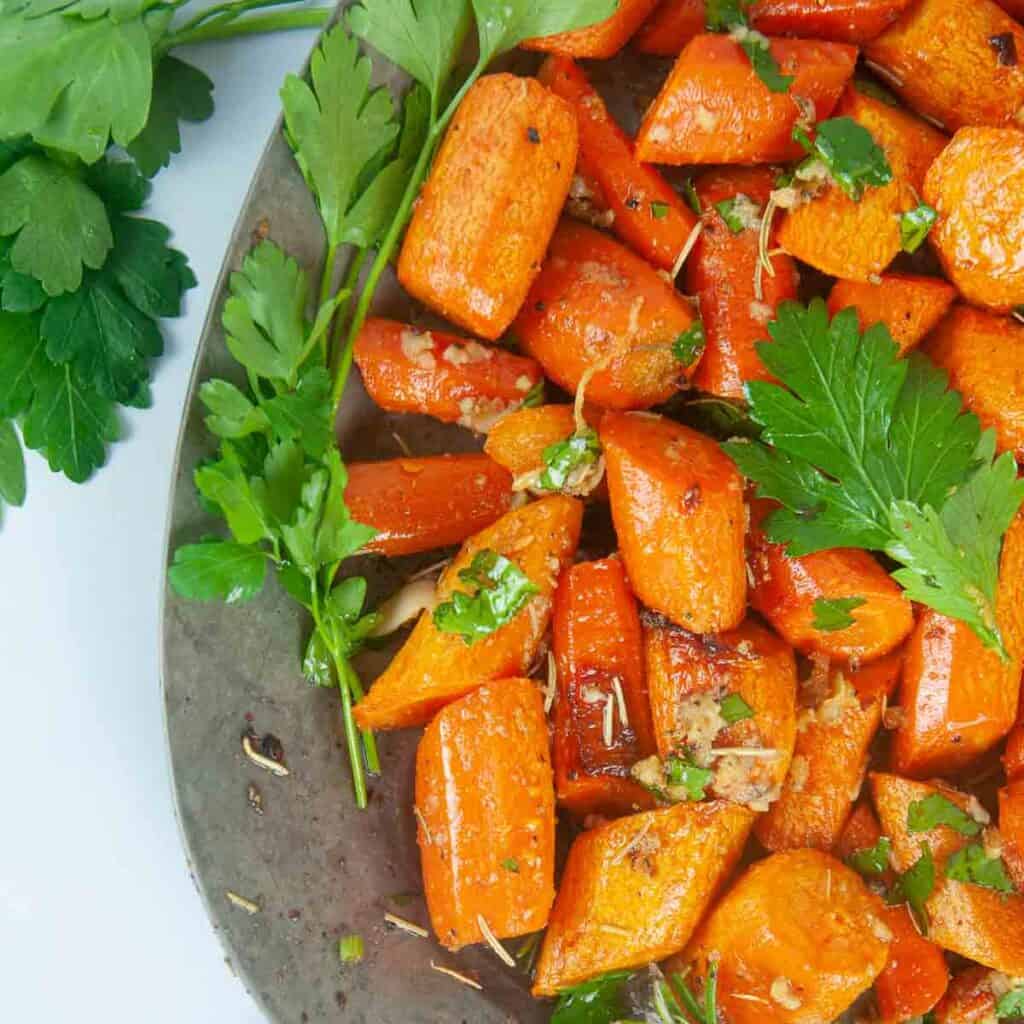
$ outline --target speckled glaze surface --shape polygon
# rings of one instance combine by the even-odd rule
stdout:
[[[162,651],[167,730],[179,820],[192,873],[233,969],[271,1021],[285,1023],[341,1021],[357,1024],[509,1024],[547,1021],[551,1009],[530,999],[525,975],[505,969],[485,946],[450,955],[431,939],[423,940],[385,926],[386,910],[426,927],[412,804],[413,765],[418,730],[381,736],[383,775],[371,782],[370,808],[360,813],[352,800],[336,692],[307,687],[300,672],[300,655],[308,629],[304,612],[271,580],[262,594],[245,606],[189,603],[166,591]],[[280,131],[275,130],[238,221],[200,343],[185,415],[169,516],[168,550],[223,529],[201,506],[191,481],[196,464],[215,451],[195,392],[202,381],[215,375],[240,380],[219,326],[228,277],[257,238],[266,234],[316,275],[323,251],[323,235],[316,209]],[[470,433],[420,417],[391,417],[372,406],[354,373],[338,421],[346,459],[396,457],[403,442],[418,454],[480,447]],[[369,577],[372,598],[394,591],[400,580],[438,555],[389,562],[369,557],[350,568]],[[242,753],[241,736],[248,729],[280,738],[290,776],[277,778],[251,763]],[[651,88],[613,62],[602,67],[601,79],[630,82],[619,112],[628,124]],[[411,319],[417,312],[390,277],[377,293],[376,312]],[[367,954],[357,966],[340,965],[336,940],[351,932],[363,936]],[[431,961],[476,976],[484,988],[479,993],[431,969]],[[365,681],[373,680],[392,651],[371,652],[358,666]],[[228,890],[260,905],[253,915],[227,901]],[[250,805],[250,785],[262,798],[262,815]]]

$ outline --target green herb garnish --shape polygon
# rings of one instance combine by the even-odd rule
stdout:
[[[909,832],[925,832],[941,826],[950,828],[965,836],[971,837],[979,835],[983,827],[963,810],[949,799],[938,793],[933,793],[922,799],[913,802],[908,806],[907,825]]]
[[[700,216],[702,213],[702,205],[694,184],[692,176],[687,175],[681,186],[684,198],[687,203],[696,215]]]
[[[694,364],[700,357],[704,350],[706,341],[703,325],[700,320],[695,320],[688,329],[680,333],[672,344],[672,352],[677,361],[688,367]]]
[[[338,946],[339,959],[343,964],[355,963],[361,961],[365,952],[365,947],[363,938],[357,934],[353,934],[342,937],[339,941]]]
[[[890,868],[891,840],[887,837],[882,835],[873,846],[853,852],[846,860],[849,866],[865,877],[872,877],[884,874]]]
[[[984,887],[1005,894],[1013,893],[1015,889],[1007,874],[1001,857],[989,857],[981,843],[970,843],[952,855],[946,863],[945,872],[947,878]]]
[[[706,28],[711,32],[727,32],[739,25],[747,25],[747,10],[753,0],[707,0],[705,7],[705,20]]]
[[[938,217],[937,211],[929,205],[922,202],[913,209],[902,214],[900,220],[901,248],[908,253],[916,252],[923,243]]]
[[[730,693],[719,702],[719,711],[723,719],[729,724],[754,717],[754,711],[739,693]]]
[[[610,1024],[621,1019],[628,1011],[625,1005],[625,988],[632,975],[630,971],[612,971],[562,991],[550,1020],[550,1024]]]
[[[656,201],[652,201],[650,204],[650,212],[653,219],[658,220],[664,219],[668,214],[669,210],[669,206],[667,203]]]
[[[893,888],[885,900],[891,905],[907,903],[924,935],[928,933],[928,922],[926,904],[934,889],[936,877],[935,866],[930,847],[923,841],[920,845],[921,856],[913,865],[899,875]]]
[[[517,859],[510,857],[505,859],[501,863],[503,868],[512,873],[520,873],[520,867]]]
[[[719,213],[729,229],[734,234],[739,234],[747,228],[749,223],[748,215],[756,207],[747,196],[741,193],[733,197],[715,203],[715,208]]]
[[[588,427],[565,439],[547,446],[542,453],[544,468],[538,479],[538,486],[545,491],[562,491],[590,467],[596,464],[600,457],[602,450],[597,433]]]
[[[709,769],[701,767],[689,760],[671,754],[664,762],[664,774],[666,782],[670,787],[682,787],[686,792],[688,799],[692,801],[703,800],[706,795],[705,790],[713,778],[713,772]]]
[[[1024,1017],[1024,987],[1018,987],[1006,992],[999,1000],[996,1005],[996,1018],[1019,1018]]]
[[[833,181],[854,201],[860,200],[866,187],[886,185],[894,179],[884,151],[874,140],[870,132],[850,117],[842,116],[816,123],[813,141],[800,127],[794,128],[793,136],[813,158],[820,160],[828,171]]]
[[[718,963],[711,961],[708,965],[702,1000],[696,998],[687,984],[687,979],[680,975],[673,975],[670,983],[659,979],[655,985],[654,1009],[658,1016],[659,1024],[718,1024],[717,991]]]
[[[769,40],[758,32],[737,32],[739,45],[747,55],[756,74],[772,93],[788,93],[796,76],[783,75],[777,60],[771,52]]]
[[[842,598],[828,599],[820,598],[815,600],[812,607],[814,618],[811,626],[818,631],[831,632],[843,630],[855,624],[855,618],[849,613],[867,602],[864,598],[856,596]]]
[[[545,396],[545,385],[544,378],[535,383],[526,394],[520,404],[520,408],[531,408],[538,407],[544,404]]]

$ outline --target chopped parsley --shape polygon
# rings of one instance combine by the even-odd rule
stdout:
[[[545,398],[545,385],[544,378],[535,383],[526,394],[520,404],[520,408],[531,408],[543,405]]]
[[[747,24],[746,12],[752,0],[706,0],[705,9],[705,20],[706,28],[711,32],[728,32],[736,26]]]
[[[705,336],[702,322],[696,319],[687,330],[679,334],[672,345],[672,352],[677,361],[688,367],[694,364],[704,351],[705,343]]]
[[[732,34],[748,57],[756,74],[769,90],[774,93],[788,93],[794,80],[794,76],[782,74],[780,66],[771,51],[769,40],[760,33],[740,28],[733,30]]]
[[[920,800],[912,802],[908,807],[907,824],[909,832],[925,832],[941,826],[950,828],[965,836],[972,837],[979,835],[982,830],[982,826],[952,801],[938,793],[933,793]]]
[[[859,596],[852,596],[843,598],[828,599],[818,598],[813,604],[812,609],[814,616],[812,625],[814,629],[824,632],[831,632],[840,631],[854,625],[857,620],[849,613],[866,603],[866,599]]]
[[[544,468],[539,477],[538,486],[545,491],[561,491],[579,480],[584,471],[597,463],[601,455],[602,449],[596,432],[589,427],[575,433],[566,439],[547,446],[542,453]]]
[[[807,152],[812,159],[820,160],[828,171],[833,181],[854,201],[858,201],[867,187],[886,185],[893,180],[892,171],[884,151],[876,142],[869,131],[850,117],[842,116],[817,123],[813,141],[801,127],[794,128],[793,137]]]
[[[511,857],[504,859],[501,863],[502,867],[509,872],[518,874],[520,870],[519,862],[516,858]]]
[[[671,755],[664,762],[664,773],[666,781],[669,787],[682,787],[686,792],[688,800],[697,801],[704,799],[706,788],[710,783],[714,775],[710,769],[700,767],[691,761]]]
[[[693,802],[703,800],[706,795],[706,789],[713,779],[713,770],[699,766],[687,756],[671,755],[662,760],[655,755],[635,763],[630,771],[633,779],[665,803]]]
[[[900,218],[901,247],[905,252],[914,253],[919,249],[937,220],[938,215],[936,210],[928,204],[921,202],[913,209],[903,213]]]
[[[755,222],[760,215],[760,209],[750,198],[742,193],[735,196],[715,203],[715,207],[731,232],[737,234],[755,225]]]
[[[365,946],[363,938],[357,934],[351,934],[343,937],[339,940],[338,947],[339,958],[342,963],[355,963],[361,961],[365,952]]]
[[[886,901],[891,905],[907,903],[923,934],[928,935],[928,922],[926,904],[934,889],[936,877],[934,861],[929,844],[922,842],[920,846],[921,856],[912,866],[899,875],[893,888],[887,896]]]
[[[620,970],[609,972],[562,991],[550,1020],[550,1024],[610,1024],[623,1018],[628,1012],[625,1003],[625,988],[632,976],[632,972]]]
[[[699,216],[702,214],[702,205],[693,181],[692,176],[687,176],[681,185],[684,198],[687,203],[694,212]]]
[[[861,875],[867,877],[874,877],[884,874],[889,868],[892,845],[890,839],[882,835],[874,845],[854,852],[846,860],[847,864]]]
[[[650,204],[650,212],[653,219],[658,220],[662,220],[668,215],[669,209],[669,204],[658,201],[652,201]]]
[[[999,1000],[996,1005],[996,1017],[1001,1018],[1019,1018],[1024,1017],[1024,987],[1018,987],[1006,992]]]
[[[945,873],[949,879],[972,884],[1006,894],[1013,893],[1015,889],[1006,872],[1004,864],[1000,857],[988,857],[982,844],[974,842],[967,845],[952,855],[946,865]]]
[[[729,694],[719,702],[719,711],[723,719],[729,724],[754,717],[754,711],[739,693],[734,692]]]

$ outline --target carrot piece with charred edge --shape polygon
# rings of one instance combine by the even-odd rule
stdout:
[[[992,38],[1010,34],[1016,54],[1024,55],[1024,29],[990,0],[918,0],[901,19],[865,47],[864,54],[889,86],[917,111],[940,122],[949,132],[966,125],[1019,126],[1019,112],[1024,106],[1024,63],[1003,63]]]
[[[942,950],[920,934],[906,906],[885,907],[881,920],[892,936],[889,946],[889,959],[884,969],[875,981],[875,997],[883,1024],[900,1024],[929,1012],[945,994],[949,980],[949,973]]]
[[[774,380],[757,353],[755,343],[768,340],[767,321],[772,318],[779,301],[797,298],[798,276],[794,261],[784,253],[771,257],[776,275],[764,275],[761,299],[756,296],[755,276],[759,255],[759,220],[774,185],[774,176],[767,168],[730,168],[707,171],[696,181],[696,188],[703,210],[703,230],[686,265],[686,291],[698,296],[705,337],[705,351],[694,377],[694,387],[722,397],[746,399],[745,384],[753,380]],[[742,196],[761,209],[757,213],[752,207],[750,223],[736,234],[727,225],[715,204]],[[770,238],[769,249],[774,248],[775,239]]]
[[[706,0],[662,0],[633,37],[631,47],[640,53],[661,56],[676,56],[691,39],[705,32],[706,12]]]
[[[748,14],[751,22],[757,30],[769,35],[793,35],[853,44],[862,44],[876,37],[901,16],[914,0],[755,0]]]
[[[590,84],[583,70],[570,57],[549,57],[538,73],[539,80],[553,92],[571,104],[577,115],[579,132],[579,150],[577,169],[584,179],[595,183],[604,207],[612,212],[611,230],[623,241],[652,264],[665,270],[672,270],[696,223],[695,214],[655,169],[638,161],[633,153],[633,143],[610,115],[602,99]]]
[[[832,276],[864,282],[881,273],[901,249],[900,214],[917,207],[927,167],[945,145],[946,137],[925,122],[882,101],[848,87],[836,109],[836,116],[848,116],[868,130],[886,155],[894,179],[884,186],[868,187],[858,201],[854,201],[835,184],[828,184],[816,198],[787,212],[780,225],[779,240],[785,251]]]
[[[960,129],[929,169],[924,184],[925,199],[938,211],[938,220],[928,237],[952,283],[969,302],[1000,312],[1009,312],[1012,307],[1024,303],[1024,263],[1020,255],[1024,248],[1024,134],[1019,129],[974,127]],[[1024,60],[1024,30],[1021,34],[1021,55]]]
[[[838,280],[834,285],[828,297],[828,312],[831,317],[844,308],[852,307],[857,309],[861,331],[879,321],[887,327],[898,347],[900,355],[904,355],[928,335],[948,311],[956,293],[952,286],[941,278],[894,273],[885,275],[875,282]]]
[[[534,360],[473,341],[436,331],[425,331],[399,322],[378,318],[368,318],[355,341],[354,357],[367,391],[377,405],[389,411],[427,414],[444,422],[455,422],[481,429],[502,414],[518,406],[533,387],[543,381],[543,371]]]
[[[794,648],[804,653],[818,653],[833,659],[867,661],[893,651],[907,638],[914,624],[912,607],[901,588],[867,551],[849,548],[835,548],[797,557],[786,555],[785,545],[769,542],[761,524],[775,506],[772,502],[754,498],[750,504],[750,530],[748,534],[748,558],[752,579],[750,602]],[[859,598],[864,602],[849,612],[854,624],[842,629],[816,629],[816,601]]]
[[[451,950],[486,940],[482,920],[495,938],[511,938],[544,928],[554,899],[555,817],[547,722],[538,688],[531,679],[511,678],[492,681],[443,709],[427,727],[417,749],[415,792],[424,891],[432,925],[440,943]]]
[[[935,1008],[933,1016],[936,1024],[988,1024],[995,1019],[996,998],[992,985],[992,970],[979,965],[970,965],[956,975],[952,980],[944,997]]]
[[[595,812],[610,817],[653,806],[651,795],[629,777],[633,763],[656,752],[644,666],[643,643],[637,606],[618,556],[597,561],[578,563],[565,572],[555,594],[552,620],[553,648],[557,669],[553,756],[557,802],[579,817]]]
[[[733,752],[713,757],[710,762],[715,774],[709,790],[715,796],[763,810],[766,803],[775,799],[789,769],[796,739],[796,667],[792,650],[770,631],[749,618],[739,628],[714,636],[693,634],[672,625],[648,621],[644,627],[648,685],[656,739],[660,756],[748,748],[774,752],[774,756],[745,756]],[[717,705],[722,699],[735,692],[753,712],[752,717],[726,724]]]
[[[492,679],[525,673],[531,664],[549,622],[553,594],[562,570],[573,561],[581,526],[582,504],[570,498],[556,494],[511,511],[493,524],[467,540],[437,584],[438,603],[449,600],[453,591],[467,589],[457,574],[468,567],[477,552],[490,549],[512,560],[539,590],[511,620],[491,634],[468,646],[459,634],[439,631],[430,612],[422,613],[409,638],[354,711],[354,716],[361,729],[393,729],[424,724],[442,707]]]
[[[1002,853],[1008,872],[1013,883],[1018,890],[1024,889],[1024,780],[1019,779],[998,790],[998,824],[1002,842]]]
[[[875,804],[884,833],[892,839],[894,867],[903,872],[919,859],[922,844],[928,844],[935,864],[935,887],[925,906],[929,923],[928,938],[941,947],[1013,976],[1024,974],[1024,896],[1018,893],[1006,894],[974,884],[945,878],[945,865],[950,856],[968,844],[981,840],[961,835],[950,827],[938,826],[928,831],[910,833],[906,819],[910,804],[938,793],[969,813],[971,806],[967,795],[943,784],[918,782],[885,773],[872,773],[870,777]]]
[[[614,56],[626,43],[655,7],[659,0],[618,0],[617,9],[609,18],[590,26],[544,37],[536,37],[526,40],[520,44],[523,49],[547,52],[578,58],[606,59]]]
[[[781,162],[798,158],[803,152],[790,135],[801,113],[792,95],[801,96],[814,106],[816,121],[829,116],[852,73],[857,55],[856,47],[810,40],[774,39],[769,46],[783,73],[794,77],[789,93],[774,93],[760,80],[742,46],[725,35],[705,34],[692,39],[683,50],[658,95],[648,109],[636,138],[636,156],[643,161],[671,164],[735,163],[740,164]]]
[[[743,545],[746,516],[742,480],[735,466],[712,439],[658,415],[607,413],[601,421],[600,436],[606,459],[606,474],[612,514],[621,554],[633,589],[640,601],[687,629],[701,633],[719,632],[738,626],[745,613],[747,579]]]
[[[545,263],[513,328],[523,350],[537,360],[551,379],[568,391],[576,391],[588,370],[592,373],[586,388],[586,398],[605,408],[626,409],[645,408],[666,400],[693,375],[699,352],[684,366],[673,352],[673,342],[691,327],[695,319],[692,307],[652,266],[611,237],[588,226],[568,220],[561,222],[552,240]]]
[[[572,845],[539,957],[533,991],[535,995],[547,996],[609,970],[636,967],[660,960],[682,948],[741,855],[755,815],[748,809],[718,801],[680,804],[622,818],[581,834]]]
[[[956,306],[931,335],[922,349],[929,358],[949,374],[951,387],[962,394],[966,407],[977,416],[984,427],[995,429],[998,451],[1011,451],[1018,461],[1024,461],[1024,326],[1009,318],[996,316],[967,306]]]
[[[965,767],[996,745],[1012,729],[1017,716],[1024,638],[1024,512],[1019,512],[1003,539],[995,613],[1010,660],[1004,663],[997,652],[986,648],[965,623],[924,608],[907,643],[900,696],[901,722],[894,734],[891,748],[892,768],[901,774],[917,777],[948,774]]]
[[[831,856],[813,849],[776,853],[748,867],[707,916],[682,958],[667,965],[668,972],[684,964],[692,965],[697,980],[703,981],[714,958],[718,958],[717,1001],[722,1018],[733,1024],[795,1024],[836,1019],[870,985],[886,964],[887,950],[881,919],[884,906],[855,872]]]
[[[495,521],[510,508],[512,496],[512,478],[508,472],[485,454],[445,454],[437,456],[348,463],[348,482],[345,493],[345,500],[354,519],[379,531],[364,550],[392,557],[420,552],[459,543]]]
[[[1003,766],[1008,781],[1015,781],[1020,778],[1024,777],[1024,725],[1019,720],[1008,736],[1002,757]]]
[[[456,324],[490,340],[499,337],[513,319],[533,281],[567,195],[577,156],[577,121],[568,105],[533,79],[504,74],[485,75],[471,87],[452,120],[414,210],[399,257],[398,278],[409,293]]]

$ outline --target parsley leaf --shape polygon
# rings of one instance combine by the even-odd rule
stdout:
[[[181,596],[194,600],[221,600],[229,604],[247,602],[262,590],[266,573],[266,558],[259,550],[247,545],[210,538],[197,544],[181,546],[176,550],[173,563],[169,570],[171,585]]]
[[[472,0],[480,43],[480,65],[488,64],[494,56],[512,49],[528,38],[557,34],[593,25],[610,17],[616,10],[616,0]]]
[[[715,207],[731,232],[738,235],[746,228],[746,218],[741,214],[743,200],[750,200],[741,193],[735,196],[715,203]]]
[[[1024,987],[1018,987],[1006,992],[999,1000],[996,1005],[996,1017],[1001,1018],[1017,1018],[1024,1017]]]
[[[957,805],[941,794],[933,793],[920,800],[912,802],[908,807],[907,824],[909,832],[925,832],[940,826],[950,827],[964,836],[978,836],[982,830],[981,825]]]
[[[653,201],[649,205],[650,214],[654,220],[662,220],[668,215],[669,209],[669,205],[663,202]]]
[[[980,843],[970,843],[952,855],[946,863],[945,873],[949,879],[972,884],[1006,894],[1013,893],[1015,889],[1006,872],[1002,859],[998,857],[991,858],[986,855],[984,848]]]
[[[685,201],[699,217],[702,213],[702,205],[694,184],[692,176],[687,175],[684,180],[681,187]]]
[[[936,875],[934,862],[930,848],[926,842],[920,844],[921,856],[912,866],[898,876],[895,886],[885,899],[891,905],[904,902],[908,904],[923,934],[927,935],[928,923],[926,904],[934,889]]]
[[[719,711],[723,719],[729,724],[754,717],[754,711],[739,693],[735,692],[727,695],[719,703]]]
[[[13,423],[9,420],[0,420],[0,508],[4,502],[15,507],[22,505],[26,495],[26,483],[24,458],[20,440]]]
[[[705,11],[705,23],[709,32],[726,32],[738,25],[747,25],[747,12],[752,0],[706,0]]]
[[[889,838],[882,835],[873,846],[853,852],[846,860],[849,866],[865,877],[870,877],[884,874],[890,867],[891,842]]]
[[[936,223],[938,216],[937,210],[926,203],[921,202],[914,208],[900,215],[901,248],[908,253],[915,253],[923,243],[931,229]]]
[[[330,397],[331,381],[329,373],[322,367],[315,367],[302,375],[295,390],[278,395],[262,404],[261,410],[278,436],[287,440],[298,439],[307,453],[314,457],[322,455],[327,449],[333,437],[332,415],[334,407]]]
[[[459,580],[476,589],[472,592],[454,591],[449,599],[434,609],[433,620],[439,631],[461,634],[467,646],[491,634],[511,620],[539,590],[516,564],[491,549],[485,549],[475,553],[469,567],[459,572]]]
[[[756,74],[772,93],[788,93],[795,76],[782,74],[779,64],[771,52],[769,40],[761,34],[753,31],[734,29],[734,33],[738,38],[739,45],[747,55]]]
[[[538,480],[539,487],[546,491],[562,491],[571,483],[575,482],[592,466],[599,460],[602,450],[597,434],[592,428],[576,432],[566,439],[547,446],[542,453],[544,468]]]
[[[703,353],[705,346],[705,335],[702,321],[696,319],[689,328],[678,335],[672,345],[672,352],[677,361],[688,367],[694,364]]]
[[[663,760],[654,755],[635,763],[631,769],[631,775],[634,780],[665,803],[673,803],[685,801],[699,801],[705,799],[707,786],[712,782],[714,775],[712,770],[698,765],[688,757],[672,754]]]
[[[19,313],[35,312],[43,306],[47,299],[46,293],[39,281],[33,277],[14,270],[10,262],[10,251],[14,243],[14,237],[0,238],[0,309],[6,312]]]
[[[850,117],[842,116],[818,122],[815,128],[815,137],[811,141],[801,128],[794,129],[794,138],[815,158],[820,159],[837,185],[855,202],[860,199],[866,187],[886,185],[893,180],[892,171],[884,151],[874,140],[870,132]]]
[[[752,439],[760,438],[762,428],[750,418],[743,403],[709,396],[702,396],[685,403],[678,412],[678,417],[683,423],[720,440],[727,440],[741,437]]]
[[[713,772],[709,769],[701,767],[686,759],[671,755],[664,761],[664,773],[667,784],[671,787],[682,787],[686,792],[688,800],[697,801],[704,799],[706,795],[705,790],[713,778]]]
[[[841,631],[855,624],[855,618],[849,613],[867,602],[863,597],[855,596],[842,598],[830,599],[819,598],[815,600],[812,607],[814,618],[811,626],[817,630],[825,632]]]
[[[519,861],[515,858],[511,857],[503,860],[501,863],[504,869],[513,873],[520,873]]]
[[[45,345],[39,333],[39,320],[37,316],[6,313],[0,313],[0,417],[9,418],[21,414],[29,407],[34,391],[33,378],[41,364],[45,362]]]
[[[261,503],[255,494],[238,451],[229,444],[223,444],[220,459],[200,466],[194,473],[195,484],[200,494],[219,509],[225,518],[233,536],[241,544],[252,544],[272,536],[272,529]]]
[[[632,975],[629,971],[620,970],[607,973],[562,991],[550,1020],[550,1024],[609,1024],[622,1018],[628,1011],[625,1005],[624,994],[625,988]]]

